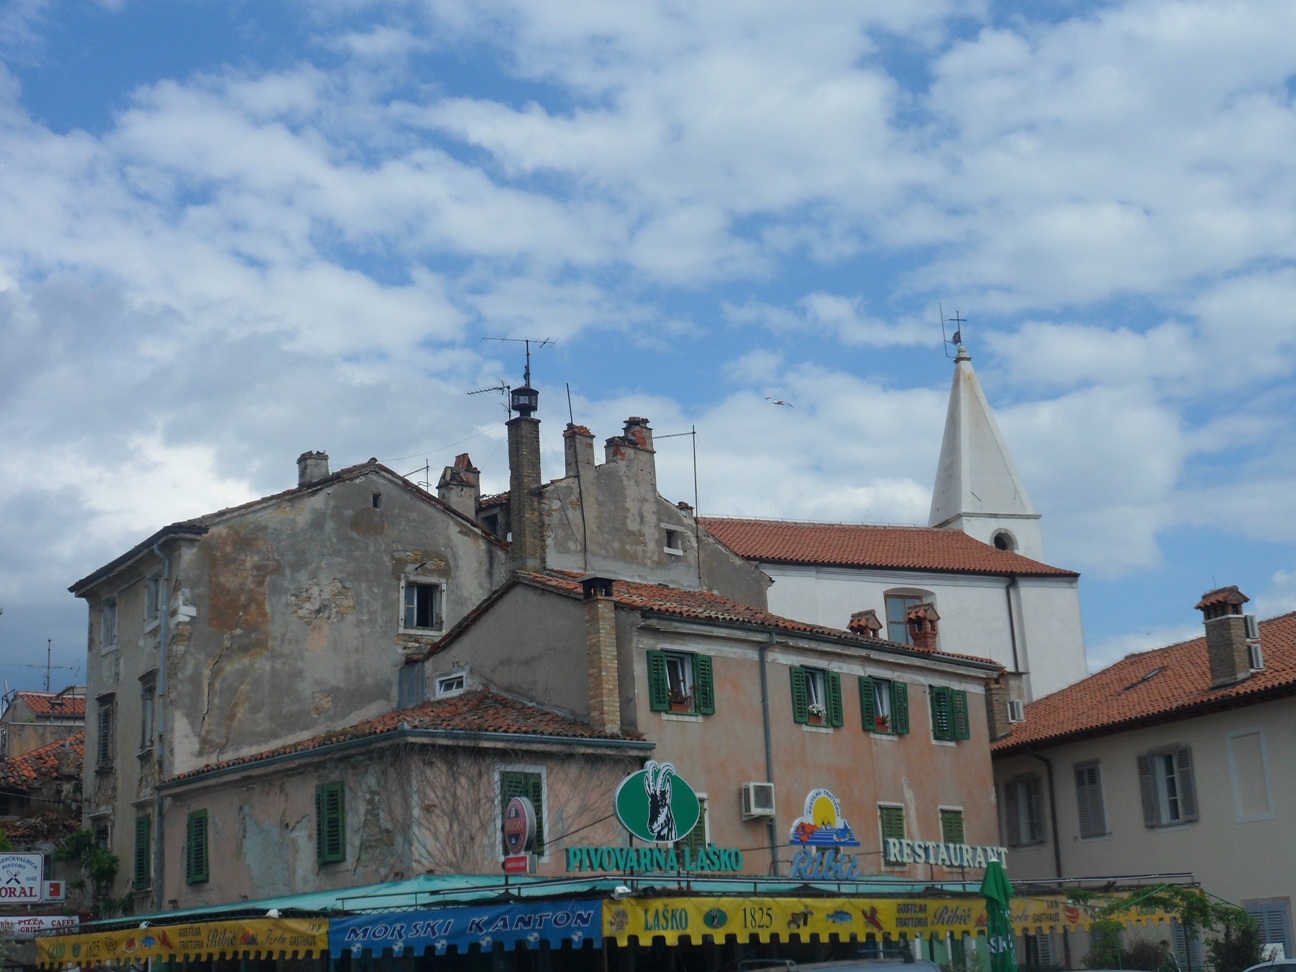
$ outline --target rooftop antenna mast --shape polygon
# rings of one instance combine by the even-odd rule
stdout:
[[[943,345],[951,345],[957,350],[963,344],[961,330],[967,319],[962,318],[957,308],[952,318],[945,318],[942,305],[937,304],[941,318]],[[953,325],[954,329],[951,337],[947,336],[946,323]],[[956,357],[950,354],[948,347],[944,347],[947,359]]]
[[[488,340],[517,343],[524,343],[525,351],[524,386],[530,394],[520,396],[516,393],[510,394],[510,412],[517,410],[520,403],[527,410],[525,414],[530,414],[534,409],[536,396],[531,385],[531,344],[536,343],[536,350],[556,343],[556,339],[547,338],[526,338],[484,337],[483,340]],[[522,403],[522,399],[531,399],[529,404]]]
[[[491,386],[470,391],[467,394],[471,396],[491,392],[498,392],[502,394],[504,398],[503,405],[507,415],[510,411],[509,398],[511,390],[511,386],[503,381],[501,381],[496,384]]]

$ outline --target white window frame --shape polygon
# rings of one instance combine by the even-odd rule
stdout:
[[[664,537],[663,548],[665,553],[675,556],[681,556],[685,553],[684,542],[685,531],[677,526],[663,524]],[[673,538],[676,542],[673,546],[671,542]]]
[[[895,733],[893,718],[893,679],[879,676],[870,676],[874,695],[874,717],[885,716],[890,727],[887,732]],[[864,727],[871,731],[877,731],[875,727]]]
[[[807,714],[809,714],[812,707],[817,706],[822,709],[821,717],[826,721],[828,717],[828,713],[826,697],[826,677],[824,669],[807,667],[803,667],[805,679]]]
[[[399,628],[402,633],[419,634],[444,632],[445,626],[446,583],[440,578],[413,575],[402,578],[400,587],[399,616]],[[436,605],[438,609],[434,627],[412,626],[406,623],[407,607],[407,590],[412,586],[436,589]]]
[[[663,654],[666,672],[668,694],[673,698],[679,689],[692,705],[692,711],[696,712],[697,704],[694,676],[695,658],[693,654],[664,649]]]
[[[908,588],[897,588],[885,591],[883,595],[884,601],[883,621],[887,640],[906,645],[912,644],[907,623],[903,617],[897,622],[892,621],[890,617],[889,605],[892,599],[903,599],[907,602],[911,600],[914,604],[926,602],[935,605],[935,598],[932,592]],[[902,638],[892,638],[892,626],[895,622],[902,626]],[[905,615],[912,604],[907,603],[903,606]]]
[[[100,617],[101,639],[101,648],[102,652],[108,652],[116,649],[118,640],[119,607],[117,597],[113,595],[104,598],[101,607]]]
[[[1175,746],[1160,749],[1144,754],[1139,758],[1147,760],[1149,769],[1148,777],[1151,789],[1152,819],[1150,825],[1158,829],[1182,827],[1198,820],[1195,772],[1191,773],[1186,787],[1178,765],[1180,754],[1186,752],[1188,764],[1192,763],[1191,746]],[[1191,810],[1184,807],[1185,802],[1191,803]],[[1142,775],[1140,767],[1140,787]],[[1145,821],[1147,808],[1145,803]]]
[[[1021,773],[1006,781],[1004,787],[1015,790],[1011,801],[1005,791],[1004,810],[1004,839],[1009,847],[1024,847],[1037,846],[1047,842],[1047,832],[1044,821],[1045,812],[1043,783],[1039,773]],[[1017,838],[1014,843],[1012,836],[1012,817],[1013,803],[1016,807],[1016,820]],[[1031,810],[1033,805],[1037,811],[1033,828]],[[1032,800],[1032,784],[1038,800]]]
[[[466,690],[467,684],[467,677],[465,671],[455,671],[435,677],[435,698],[447,698],[463,694]]]

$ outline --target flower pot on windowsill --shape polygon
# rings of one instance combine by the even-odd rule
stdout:
[[[810,711],[807,715],[807,721],[809,725],[822,726],[827,724],[827,717],[825,712],[818,712]]]
[[[691,713],[693,710],[692,702],[688,700],[682,701],[671,701],[669,704],[669,711],[679,713]]]
[[[890,732],[890,727],[889,720],[885,717],[877,717],[875,720],[875,731],[880,732]]]

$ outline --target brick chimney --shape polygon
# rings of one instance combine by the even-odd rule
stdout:
[[[298,474],[298,487],[303,486],[326,478],[330,475],[328,457],[327,453],[320,451],[309,452],[304,452],[297,458]]]
[[[853,633],[866,638],[876,638],[883,625],[874,609],[866,609],[852,613],[847,629]]]
[[[445,467],[437,485],[437,497],[457,511],[470,518],[475,518],[477,502],[480,497],[480,471],[472,465],[469,455],[465,453],[456,456],[453,465]]]
[[[922,602],[912,606],[905,615],[912,647],[925,651],[936,651],[938,646],[938,623],[941,618],[931,602]]]
[[[509,567],[514,570],[542,571],[545,566],[544,537],[541,520],[541,477],[539,421],[528,413],[519,415],[507,422],[510,471],[509,514],[512,535],[509,553]]]
[[[605,443],[605,461],[609,463],[620,462],[633,466],[636,470],[647,476],[649,486],[655,495],[656,489],[655,466],[655,451],[651,429],[646,418],[632,416],[625,421],[622,435],[608,438]]]
[[[615,610],[611,579],[598,577],[588,577],[582,581],[587,651],[590,721],[596,728],[616,731],[621,729],[620,693]]]
[[[594,447],[594,435],[587,427],[569,423],[564,432],[565,462],[565,476],[569,478],[582,474],[589,474],[595,466]]]
[[[1213,689],[1228,686],[1247,678],[1251,675],[1250,656],[1247,643],[1246,620],[1241,606],[1250,600],[1235,585],[1210,591],[1203,595],[1196,608],[1203,612],[1207,648]]]
[[[1011,725],[1008,708],[1009,692],[1005,676],[1002,672],[997,678],[988,680],[986,684],[985,699],[989,737],[991,742],[1009,735]]]

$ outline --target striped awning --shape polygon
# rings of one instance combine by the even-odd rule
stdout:
[[[282,919],[260,918],[150,926],[144,921],[142,927],[120,930],[40,936],[36,940],[38,965],[51,967],[140,962],[146,959],[161,961],[193,961],[217,958],[299,958],[328,953],[328,919]]]

